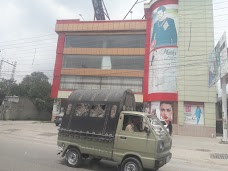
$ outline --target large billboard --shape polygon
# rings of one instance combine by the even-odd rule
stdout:
[[[215,50],[214,48],[213,50],[209,55],[209,87],[213,86],[220,78],[220,60],[219,62],[220,58],[219,55],[216,55]]]
[[[178,48],[177,44],[178,40],[178,0],[160,0],[158,1],[152,1],[147,5],[146,10],[147,27],[146,36],[146,46],[144,67],[144,101],[148,102],[151,101],[178,101],[177,88],[177,76]]]
[[[148,94],[154,93],[163,92],[173,93],[177,91],[176,83],[177,57],[178,57],[177,50],[177,35],[178,21],[177,23],[178,15],[178,4],[168,4],[166,5],[162,5],[153,10],[152,15],[151,37],[150,38],[150,57],[148,85]]]
[[[177,104],[176,102],[164,101],[157,101],[155,102],[148,102],[144,104],[144,112],[148,113],[149,114],[157,116],[161,121],[165,121],[166,123],[167,124],[168,124],[170,120],[172,123],[174,119],[174,115],[178,114],[177,113]]]
[[[204,125],[204,105],[201,103],[195,103],[189,102],[185,102],[184,107],[184,122],[185,124],[198,125]]]
[[[228,72],[228,64],[227,47],[226,32],[224,32],[224,33],[214,49],[213,50],[211,54],[209,56],[209,85],[210,87],[214,85],[219,79],[225,76]]]
[[[152,15],[151,37],[151,50],[158,48],[170,46],[177,46],[177,25],[178,9],[178,5],[176,4],[169,4],[167,5],[162,5],[153,10]]]

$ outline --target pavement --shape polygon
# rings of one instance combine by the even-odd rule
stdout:
[[[220,165],[227,166],[228,168],[228,144],[221,144],[220,142],[222,137],[212,138],[199,137],[179,136],[176,135],[172,137],[173,141],[173,146],[171,150],[173,154],[173,158],[180,159],[188,161],[202,162],[207,163]],[[214,156],[217,155],[218,159],[213,158],[212,156]],[[223,157],[224,159],[221,158]],[[224,158],[227,157],[226,159]]]
[[[173,142],[173,146],[171,150],[173,155],[173,159],[180,160],[188,162],[189,161],[196,163],[204,163],[223,166],[228,168],[228,148],[228,144],[220,144],[221,137],[214,138],[196,137],[180,136],[174,135],[172,136]],[[54,123],[48,123],[36,121],[0,121],[0,135],[7,137],[14,137],[25,140],[30,140],[51,145],[56,145],[57,139],[58,127],[56,127]],[[216,159],[211,157],[214,153],[221,159]],[[221,157],[227,157],[226,159],[224,158]],[[57,145],[56,148],[57,150]]]

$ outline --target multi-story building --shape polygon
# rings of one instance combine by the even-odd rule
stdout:
[[[212,0],[201,0],[197,1],[183,0],[151,0],[151,2],[145,4],[145,20],[115,21],[94,21],[88,22],[76,20],[58,20],[56,26],[56,32],[59,34],[53,84],[52,89],[52,98],[66,99],[73,90],[82,89],[99,89],[128,88],[134,91],[137,102],[144,102],[144,110],[152,114],[156,114],[161,119],[165,120],[168,124],[170,120],[173,124],[173,129],[175,134],[183,135],[202,136],[209,136],[216,134],[216,91],[215,87],[209,88],[208,83],[208,58],[214,46],[213,13],[213,7]]]
[[[146,20],[114,21],[95,21],[87,22],[76,20],[58,20],[56,26],[56,31],[59,37],[58,40],[56,59],[51,97],[61,99],[62,105],[73,90],[82,89],[112,89],[129,88],[135,92],[136,101],[143,103],[143,94],[142,96],[143,89],[144,63],[146,30]]]

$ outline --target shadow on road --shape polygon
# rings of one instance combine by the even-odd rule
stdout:
[[[88,160],[84,160],[82,166],[80,168],[84,170],[85,168],[85,170],[98,171],[118,171],[117,166],[118,165],[113,162],[104,160],[100,161],[94,161],[90,159],[86,159]],[[59,164],[64,165],[67,167],[69,167],[64,160],[65,159],[61,160],[60,160]]]
[[[81,169],[85,170],[98,171],[118,171],[117,164],[114,162],[105,160],[97,161],[96,161],[89,159],[85,160],[84,159],[83,165],[82,163]],[[60,161],[60,164],[65,165],[67,167],[68,167],[66,163],[63,158],[63,160]],[[150,170],[146,170],[144,171],[148,171]]]

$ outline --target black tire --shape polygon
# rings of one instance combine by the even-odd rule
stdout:
[[[74,148],[70,148],[69,150],[68,148],[67,154],[66,152],[65,159],[66,161],[68,166],[73,167],[80,167],[80,166],[82,162],[82,155],[80,151],[78,149]]]
[[[55,123],[56,126],[59,126],[59,123]]]
[[[126,171],[130,168],[129,167],[133,169],[131,170],[138,171],[143,171],[143,168],[141,163],[138,159],[133,157],[128,157],[130,158],[127,158],[122,162],[121,167],[121,171]]]

